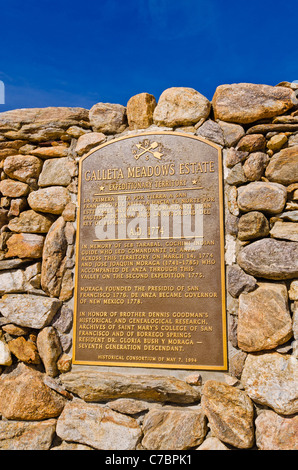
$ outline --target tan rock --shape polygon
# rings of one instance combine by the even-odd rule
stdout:
[[[0,131],[4,133],[9,139],[21,139],[30,140],[30,142],[44,142],[61,138],[65,133],[66,129],[74,125],[78,125],[89,126],[88,110],[81,108],[59,107],[49,107],[45,108],[28,108],[9,111],[0,114]]]
[[[0,191],[4,197],[5,196],[16,198],[27,195],[29,191],[29,186],[25,183],[19,181],[15,181],[10,179],[6,179],[0,182]]]
[[[295,94],[291,89],[283,87],[275,87],[267,85],[263,85],[246,83],[237,83],[239,84],[221,85],[217,88],[212,101],[215,118],[224,121],[242,124],[251,123],[255,121],[272,117],[282,114],[293,107],[297,102]]]
[[[36,211],[44,212],[52,214],[61,214],[66,206],[71,200],[69,191],[65,187],[57,186],[52,186],[43,188],[36,191],[30,192],[28,199],[28,203],[31,208]]]
[[[262,152],[254,152],[256,153],[251,153],[250,155],[245,162],[243,166],[244,173],[246,177],[249,181],[255,181],[260,180],[269,161],[269,159],[268,155]]]
[[[137,400],[126,398],[119,399],[115,400],[114,400],[108,403],[107,402],[107,406],[115,411],[125,414],[132,415],[138,414],[145,411],[148,411],[151,406],[151,404],[145,401],[141,400]]]
[[[194,385],[198,386],[202,385],[202,376],[198,373],[195,373],[191,374],[186,377],[185,378],[186,383],[191,384],[189,385]]]
[[[29,233],[20,233],[18,234],[14,234],[8,239],[6,243],[8,250],[4,257],[8,258],[13,257],[26,258],[30,258],[37,259],[42,257],[42,254],[44,242],[44,237],[41,235]]]
[[[210,450],[208,451],[219,450],[221,451],[226,450],[231,450],[221,442],[218,438],[214,437],[208,437],[196,450],[200,451],[203,450]]]
[[[271,214],[277,214],[283,211],[287,197],[287,192],[285,187],[278,183],[256,182],[252,182],[244,186],[238,188],[238,205],[240,209],[245,212],[254,211],[261,211]]]
[[[6,324],[1,327],[3,331],[7,332],[9,335],[16,336],[23,336],[28,335],[30,331],[30,329],[25,327],[20,327],[16,325],[12,324]]]
[[[298,121],[298,116],[296,115],[288,115],[290,114],[282,116],[276,117],[273,121],[273,123],[297,123]]]
[[[0,149],[0,160],[2,160],[3,161],[6,157],[18,154],[20,152],[16,149]]]
[[[74,286],[72,269],[65,269],[62,279],[61,284],[61,288],[59,296],[59,300],[66,301],[71,299],[73,295]]]
[[[161,126],[174,127],[193,125],[202,119],[206,120],[209,115],[211,108],[211,104],[208,99],[192,88],[177,87],[173,87],[164,91],[159,98],[158,103],[153,115],[154,123],[155,123]]]
[[[20,451],[35,450],[41,451],[42,450],[49,450],[55,435],[56,419],[49,419],[41,422],[37,421],[33,422],[8,421],[0,420],[0,450]]]
[[[85,129],[81,127],[77,126],[72,126],[68,129],[67,129],[66,133],[72,137],[76,139],[77,139],[81,136],[89,132],[91,132],[89,129]]]
[[[130,129],[144,129],[148,127],[153,124],[153,113],[155,109],[157,104],[154,96],[148,93],[140,93],[130,98],[127,104],[127,114],[128,122]]]
[[[6,419],[13,420],[34,421],[43,420],[56,417],[60,415],[65,405],[66,401],[62,396],[45,385],[43,379],[43,374],[31,367],[21,363],[15,368],[0,381],[0,412]]]
[[[241,138],[241,139],[238,143],[236,148],[240,151],[244,151],[252,153],[253,152],[264,151],[266,146],[266,138],[261,134],[250,134],[252,135],[247,135]]]
[[[59,217],[50,228],[45,240],[43,252],[43,256],[41,278],[41,285],[43,290],[49,295],[53,297],[59,297],[60,293],[62,280],[65,269],[67,242],[65,234],[65,227],[66,223],[63,217]]]
[[[145,449],[152,450],[186,450],[199,445],[202,443],[207,431],[207,425],[205,416],[201,409],[183,409],[179,408],[171,409],[157,409],[153,408],[145,417],[143,424],[143,428],[144,436],[142,441],[142,445]]]
[[[25,233],[47,233],[54,221],[53,216],[41,214],[32,210],[28,210],[20,213],[19,217],[14,218],[9,221],[8,227],[12,232]]]
[[[296,301],[295,300],[293,304],[291,307],[293,314],[292,321],[293,319],[293,327],[292,325],[293,331],[293,335],[296,342],[297,342],[298,338],[298,302]],[[293,348],[295,351],[295,344],[293,344]],[[291,299],[290,295],[289,296]],[[292,289],[292,286],[291,287]]]
[[[241,378],[241,376],[246,358],[247,357],[247,353],[229,344],[229,370],[232,375],[239,379]]]
[[[30,155],[13,155],[5,159],[3,168],[5,173],[12,179],[16,179],[22,182],[30,184],[35,183],[38,178],[42,168],[42,160],[34,156]]]
[[[298,299],[298,280],[293,280],[290,285],[289,294],[289,299],[292,300],[297,301]]]
[[[71,174],[71,167],[74,163],[67,158],[53,158],[45,161],[42,171],[39,177],[38,184],[40,187],[55,186],[68,186],[71,182],[72,179]]]
[[[254,411],[253,404],[249,397],[242,391],[231,386],[214,380],[208,380],[205,384],[202,391],[202,408],[208,419],[213,432],[217,438],[226,443],[242,449],[246,449],[252,447],[254,443]]]
[[[271,237],[298,242],[298,224],[294,222],[282,222],[279,221],[275,222],[270,232]]]
[[[22,336],[9,341],[8,346],[12,354],[13,354],[21,361],[30,364],[40,364],[40,358],[37,349],[36,345],[32,342],[27,340]]]
[[[294,132],[298,131],[298,124],[273,124],[267,123],[269,124],[261,124],[255,125],[251,127],[247,130],[247,134],[251,134],[258,133],[266,134],[270,132]]]
[[[252,352],[273,349],[289,340],[292,336],[292,321],[288,306],[287,289],[284,284],[268,283],[259,283],[257,289],[249,293],[242,293],[239,298],[238,331],[238,347],[247,352]]]
[[[36,145],[28,144],[26,144],[21,147],[20,148],[18,153],[20,154],[27,155],[31,155],[31,151],[35,149],[36,147]]]
[[[8,221],[8,210],[3,208],[0,208],[0,228],[1,228],[5,225],[7,225]]]
[[[71,202],[67,204],[64,209],[62,215],[65,221],[74,222],[76,219],[76,204]]]
[[[65,373],[70,371],[72,366],[72,357],[71,357],[65,353],[62,353],[57,362],[57,367],[60,373]]]
[[[42,329],[39,333],[37,337],[37,348],[41,359],[44,365],[47,376],[48,375],[51,377],[56,377],[59,372],[57,365],[57,361],[62,353],[62,350],[60,342],[59,337],[54,327],[49,326]]]
[[[32,155],[45,159],[50,158],[67,157],[69,152],[69,149],[63,145],[56,145],[58,146],[43,147],[39,147],[33,150],[32,149],[31,155]]]
[[[240,217],[238,225],[238,238],[243,241],[248,240],[252,240],[257,238],[266,237],[269,233],[270,228],[269,227],[269,223],[266,217],[260,212],[256,211],[252,211],[245,214]]]
[[[87,451],[94,451],[95,449],[89,446],[83,445],[84,444],[79,444],[63,441],[62,441],[60,445],[53,447],[49,450],[54,451]]]
[[[120,398],[130,398],[162,402],[185,403],[193,403],[200,400],[200,393],[198,389],[187,384],[183,381],[172,377],[166,377],[150,375],[131,375],[112,372],[107,373],[89,370],[75,370],[60,377],[64,387],[86,401],[105,401]]]
[[[127,126],[126,108],[120,104],[102,103],[97,103],[90,109],[89,114],[90,123],[92,127],[94,132],[100,132],[106,134],[122,133]]]
[[[103,407],[97,404],[93,404],[76,401],[67,403],[57,422],[56,434],[63,440],[87,445],[99,450],[135,450],[137,445],[141,438],[142,432],[136,420],[132,418]]]
[[[276,353],[270,353],[266,354],[256,355],[249,354],[246,360],[241,379],[247,393],[254,402],[270,407],[277,413],[284,415],[290,415],[298,412],[298,364],[296,359],[292,356]]]
[[[14,149],[18,150],[19,149],[23,146],[26,145],[26,141],[22,140],[15,140],[13,141],[8,141],[0,142],[0,149]]]
[[[285,133],[281,133],[271,137],[267,144],[268,149],[275,151],[277,151],[281,149],[288,141],[288,138],[286,134]]]
[[[266,169],[265,176],[271,181],[287,185],[297,182],[298,178],[298,146],[294,146],[282,150],[271,158],[269,163]]]
[[[87,153],[93,148],[104,142],[106,140],[106,136],[102,133],[98,132],[92,132],[83,135],[79,137],[75,150],[78,155],[80,156],[86,153]]]
[[[9,218],[19,216],[21,212],[25,210],[28,206],[27,205],[27,199],[24,197],[19,197],[21,198],[12,199],[11,202],[9,211],[8,216]]]
[[[291,417],[287,417],[281,416],[269,410],[264,410],[256,419],[255,423],[256,425],[256,445],[259,450],[272,450],[276,451],[287,450],[298,450],[298,443],[297,439],[298,431],[298,415]]]

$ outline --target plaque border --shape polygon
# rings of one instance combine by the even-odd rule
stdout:
[[[79,365],[132,368],[160,369],[193,370],[218,371],[227,371],[228,369],[227,321],[226,314],[226,295],[225,272],[225,253],[224,248],[225,244],[224,221],[224,197],[223,168],[222,147],[219,145],[208,140],[203,137],[181,132],[169,131],[146,131],[123,136],[108,141],[93,148],[79,159],[78,191],[77,202],[77,211],[76,220],[77,224],[76,233],[75,277],[74,288],[74,306],[73,329],[72,360],[72,364]],[[81,197],[81,170],[82,162],[93,153],[113,143],[137,137],[149,136],[151,135],[171,135],[189,138],[200,141],[216,149],[218,153],[219,183],[219,204],[220,208],[219,212],[220,226],[220,254],[222,309],[222,336],[223,358],[223,365],[217,366],[178,364],[180,365],[164,364],[158,364],[131,362],[120,362],[84,361],[75,359],[76,349],[77,304],[78,286],[79,239],[80,235],[80,219]]]

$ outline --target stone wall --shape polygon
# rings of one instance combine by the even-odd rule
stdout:
[[[0,168],[1,173],[0,244],[0,449],[49,449],[160,450],[211,449],[298,450],[298,406],[297,346],[298,334],[298,114],[297,85],[284,82],[276,86],[240,84],[218,86],[211,103],[195,90],[188,88],[171,88],[163,92],[158,101],[148,92],[133,96],[125,107],[117,104],[97,103],[89,110],[78,108],[23,109],[0,113]],[[223,147],[225,190],[225,231],[229,368],[226,374],[165,371],[131,371],[108,368],[71,366],[75,236],[78,162],[81,156],[107,140],[148,130],[179,130],[203,137]]]

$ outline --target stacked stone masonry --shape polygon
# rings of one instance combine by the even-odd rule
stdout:
[[[222,85],[218,87],[211,102],[192,88],[171,88],[164,91],[158,101],[147,92],[132,97],[126,106],[99,102],[90,109],[67,108],[22,109],[0,113],[0,370],[0,449],[51,450],[83,449],[126,450],[240,450],[298,450],[298,444],[298,150],[298,85],[284,82],[276,86],[249,84]],[[225,374],[204,380],[199,372],[186,374],[183,380],[171,374],[146,374],[73,368],[71,360],[74,282],[78,164],[80,157],[105,141],[143,131],[160,129],[188,133],[202,137],[221,146],[223,150],[225,201],[225,244],[229,369]]]

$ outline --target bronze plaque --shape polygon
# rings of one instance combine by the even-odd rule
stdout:
[[[135,135],[109,141],[81,158],[79,173],[79,201],[76,273],[74,339],[74,363],[117,366],[188,369],[227,370],[225,303],[223,209],[221,147],[198,137],[174,132],[156,132]]]

